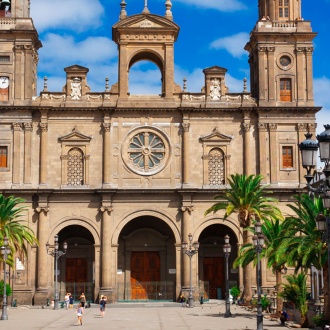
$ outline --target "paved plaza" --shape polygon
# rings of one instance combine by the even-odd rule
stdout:
[[[193,308],[184,308],[178,303],[122,303],[107,305],[105,317],[101,318],[99,314],[98,304],[84,310],[83,327],[89,330],[111,329],[144,330],[171,330],[175,329],[186,330],[211,330],[215,329],[234,330],[256,330],[256,314],[245,310],[243,307],[231,306],[232,318],[224,318],[225,305],[223,301],[214,301],[201,305],[197,305]],[[74,309],[70,310],[63,309],[55,310],[47,308],[23,306],[15,308],[8,308],[8,321],[0,321],[0,329],[7,330],[16,330],[21,329],[28,330],[65,329],[75,329],[77,326],[77,317]],[[264,318],[264,330],[279,330],[288,329],[284,326],[281,326],[278,320],[272,320]]]

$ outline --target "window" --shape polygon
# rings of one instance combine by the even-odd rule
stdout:
[[[293,147],[291,146],[282,146],[282,167],[285,168],[293,168]]]
[[[68,155],[67,170],[67,179],[68,185],[73,186],[79,186],[84,184],[83,180],[84,176],[83,169],[84,169],[83,162],[83,152],[78,148],[73,148],[69,151]]]
[[[0,146],[0,168],[7,168],[7,163],[8,147],[6,146]]]
[[[10,56],[6,56],[2,55],[0,57],[0,62],[10,62]]]
[[[279,17],[282,18],[288,18],[289,16],[289,0],[279,0]]]
[[[280,101],[285,102],[291,102],[292,100],[292,88],[291,79],[289,78],[283,78],[281,79],[280,80]]]
[[[208,169],[209,185],[223,185],[225,182],[224,160],[224,155],[221,149],[215,148],[210,151],[208,159]]]

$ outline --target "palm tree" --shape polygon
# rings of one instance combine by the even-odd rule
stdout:
[[[278,257],[278,248],[282,242],[283,234],[282,222],[281,219],[269,219],[265,218],[261,227],[261,230],[265,238],[265,242],[264,247],[261,252],[261,258],[267,258],[267,267],[272,269],[276,276],[276,286],[279,293],[282,291],[282,272],[285,267],[286,263],[286,258],[285,253]],[[257,254],[255,248],[252,244],[248,243],[248,244],[242,246],[239,252],[238,256],[234,262],[234,267],[240,266],[244,267],[248,264],[253,262],[255,266],[257,262]],[[277,311],[279,314],[283,307],[283,300],[281,296],[277,294]],[[247,230],[254,232],[255,231],[251,227]]]
[[[15,198],[14,196],[10,196],[6,198],[0,194],[0,243],[3,244],[4,237],[7,237],[9,241],[9,246],[12,252],[6,262],[12,267],[14,267],[14,254],[17,253],[21,258],[23,255],[27,255],[27,245],[31,245],[38,244],[37,238],[36,238],[32,229],[27,226],[21,218],[25,209],[25,206],[17,206],[25,202],[25,200],[20,198]]]
[[[286,219],[283,224],[284,230],[288,230],[292,233],[283,238],[278,250],[278,254],[286,253],[288,264],[294,266],[296,274],[300,270],[307,271],[312,265],[319,270],[324,269],[324,291],[328,293],[329,287],[328,278],[327,255],[327,246],[322,240],[322,234],[317,230],[316,223],[316,218],[320,213],[324,214],[325,211],[321,199],[316,197],[312,198],[306,194],[295,196],[296,202],[292,205],[288,205],[295,214],[295,216],[291,216]],[[330,321],[330,314],[329,295],[325,293],[325,303],[324,310],[326,319]]]
[[[306,277],[306,273],[302,272],[302,273],[291,275],[285,276],[288,283],[284,284],[284,288],[281,296],[288,301],[293,303],[296,309],[300,312],[301,316],[301,327],[308,327],[308,320],[306,316],[308,310],[306,302],[307,298],[306,299],[307,290]]]
[[[252,237],[245,229],[251,225],[251,221],[256,218],[273,217],[282,217],[280,210],[271,203],[277,203],[276,199],[263,196],[267,193],[266,188],[269,186],[260,184],[263,178],[261,175],[254,175],[237,174],[231,175],[231,179],[228,179],[229,187],[225,193],[215,196],[216,200],[223,200],[210,207],[204,214],[214,213],[220,210],[225,210],[224,220],[233,213],[237,213],[240,226],[243,230],[243,244],[252,243]],[[243,269],[243,280],[244,290],[242,294],[244,301],[250,301],[252,297],[251,288],[251,271],[252,265],[248,264]]]

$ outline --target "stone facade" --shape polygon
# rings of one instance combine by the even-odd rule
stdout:
[[[245,48],[250,54],[251,78],[251,92],[230,93],[226,85],[226,69],[216,66],[204,69],[205,85],[201,93],[189,93],[174,82],[174,46],[180,29],[173,21],[170,1],[166,1],[165,17],[151,14],[147,8],[139,15],[127,16],[125,2],[121,3],[120,21],[113,26],[112,34],[119,51],[118,83],[106,87],[105,92],[91,92],[87,82],[88,69],[77,65],[66,68],[66,84],[61,91],[48,91],[46,79],[43,91],[37,97],[35,87],[38,49],[42,46],[28,12],[28,0],[12,0],[10,12],[0,19],[0,78],[9,78],[1,87],[0,118],[0,193],[26,198],[26,220],[38,237],[40,245],[30,248],[27,260],[21,260],[24,269],[13,284],[19,302],[42,304],[52,297],[54,272],[53,259],[47,255],[46,242],[52,243],[54,235],[59,234],[59,243],[68,242],[68,252],[59,259],[60,300],[68,290],[77,295],[84,291],[89,300],[96,300],[100,293],[106,293],[113,300],[173,300],[190,285],[190,259],[182,253],[181,246],[190,232],[200,244],[199,253],[192,258],[192,281],[196,294],[214,298],[224,296],[224,235],[229,234],[232,247],[230,266],[242,241],[242,231],[235,216],[224,221],[221,212],[204,216],[204,211],[214,203],[213,197],[226,188],[227,178],[234,173],[261,174],[279,200],[281,209],[286,212],[294,194],[305,189],[305,180],[297,145],[303,140],[306,132],[316,133],[315,114],[320,108],[314,106],[312,75],[312,41],[315,36],[308,21],[300,21],[300,1],[288,1],[290,17],[279,1],[259,0],[259,19]],[[158,66],[162,76],[162,94],[152,96],[130,95],[128,81],[129,69],[139,60],[150,60]],[[274,287],[275,276],[263,265],[263,287]],[[242,285],[242,270],[230,270],[230,284]],[[146,288],[151,283],[157,286],[150,290]]]

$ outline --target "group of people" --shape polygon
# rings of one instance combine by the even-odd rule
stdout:
[[[73,307],[74,299],[71,293],[66,293],[65,298],[64,296],[64,300],[66,307],[67,311],[70,307],[71,310]]]

